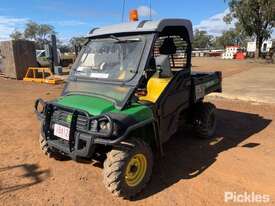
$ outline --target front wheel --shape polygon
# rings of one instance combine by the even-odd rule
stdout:
[[[116,196],[122,197],[126,199],[130,199],[143,190],[150,179],[152,173],[153,163],[153,155],[150,146],[140,139],[131,139],[125,143],[121,148],[112,150],[107,154],[107,158],[104,163],[103,178],[104,184],[108,190]]]
[[[61,154],[57,153],[53,151],[52,151],[47,142],[45,138],[40,134],[39,139],[40,147],[43,153],[50,158],[53,158],[57,160],[64,160],[68,159],[68,158]]]
[[[207,103],[199,103],[194,107],[193,120],[193,125],[194,131],[196,136],[203,139],[209,139],[213,137],[216,130],[216,108],[214,104],[206,102]]]

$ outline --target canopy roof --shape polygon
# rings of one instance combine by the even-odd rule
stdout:
[[[152,21],[146,20],[142,21],[132,22],[125,23],[112,25],[99,28],[92,29],[88,36],[89,37],[101,36],[106,35],[112,34],[131,33],[155,32],[161,32],[165,27],[172,26],[180,26],[185,27],[188,32],[190,40],[191,42],[193,38],[193,33],[192,24],[190,20],[184,19],[160,19],[162,20]]]

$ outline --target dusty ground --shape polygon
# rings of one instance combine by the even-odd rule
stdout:
[[[193,61],[193,70],[205,71],[210,70],[210,71],[221,70],[223,71],[223,84],[222,82],[223,92],[221,93],[214,93],[210,96],[216,96],[225,98],[230,99],[235,99],[247,101],[253,101],[265,103],[271,103],[275,104],[275,64],[265,64],[260,60],[256,61],[249,59],[245,61],[231,60],[223,60],[219,58],[194,58]]]
[[[223,72],[223,77],[229,77],[236,74],[258,67],[259,68],[264,66],[265,67],[272,67],[272,65],[260,63],[260,61],[255,62],[253,59],[248,59],[243,61],[235,60],[224,60],[219,57],[214,57],[210,58],[204,57],[194,57],[196,58],[192,58],[192,70],[195,71],[206,71],[204,72],[212,71],[216,71],[218,70]]]
[[[223,84],[223,93],[217,94],[212,94],[232,99],[245,100],[261,102],[266,103],[275,103],[275,65],[266,65],[262,66],[255,67],[238,74],[230,76],[224,79]]]
[[[55,161],[44,156],[40,151],[37,139],[39,132],[39,125],[33,113],[33,102],[38,97],[49,99],[56,97],[60,92],[63,86],[40,85],[18,81],[0,79],[0,205],[131,205],[199,205],[238,205],[236,204],[224,204],[224,191],[234,191],[239,193],[248,192],[253,192],[270,195],[272,200],[268,205],[275,205],[275,138],[275,105],[254,103],[213,98],[209,99],[217,105],[218,125],[217,132],[214,141],[198,140],[180,131],[165,147],[166,156],[161,160],[156,160],[153,177],[145,192],[132,202],[118,199],[111,196],[105,189],[101,181],[101,175],[102,169],[89,164],[82,164],[71,161]],[[207,67],[216,70],[222,69],[227,77],[239,72],[253,68],[256,65],[246,62],[232,62],[232,68],[230,63],[214,59],[207,61],[203,58],[202,60],[195,59],[193,65],[198,65],[197,69],[206,70]]]

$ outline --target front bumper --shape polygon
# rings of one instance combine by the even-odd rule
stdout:
[[[48,144],[52,149],[69,157],[75,160],[82,158],[92,158],[95,150],[95,146],[98,145],[112,146],[119,143],[125,139],[130,132],[136,129],[145,125],[153,122],[153,119],[149,119],[129,126],[121,135],[117,136],[113,135],[114,122],[108,115],[104,115],[100,118],[105,118],[109,121],[111,125],[111,130],[107,133],[100,133],[95,131],[91,131],[90,128],[91,121],[92,121],[99,117],[93,117],[85,111],[80,110],[67,107],[57,104],[53,102],[47,102],[47,103],[40,99],[38,99],[35,104],[35,111],[38,117],[42,122],[42,126],[41,130],[42,135],[46,140]],[[60,138],[54,135],[54,124],[59,124],[66,127],[70,128],[69,141]],[[42,104],[44,108],[42,112],[38,112],[38,104]],[[70,114],[70,122],[66,121],[66,117]]]
[[[64,155],[68,156],[73,159],[76,160],[80,158],[92,158],[92,156],[94,152],[94,145],[91,136],[90,136],[83,134],[77,134],[75,138],[75,141],[73,146],[71,146],[70,142],[66,142],[66,140],[58,139],[54,139],[48,138],[47,141],[48,144],[53,150],[63,154]]]
[[[68,156],[73,159],[84,158],[91,158],[94,152],[95,147],[94,143],[95,135],[89,134],[88,129],[88,125],[90,120],[90,116],[85,112],[65,107],[55,104],[51,103],[47,103],[45,106],[44,116],[40,116],[43,123],[41,130],[42,136],[46,139],[47,143],[51,149],[64,155]],[[70,128],[69,141],[65,140],[54,135],[54,124],[58,124]],[[71,118],[69,122],[65,119],[70,115]]]

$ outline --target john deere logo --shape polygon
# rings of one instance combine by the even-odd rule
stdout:
[[[69,123],[71,123],[72,119],[72,115],[70,113],[66,118],[66,122]]]

